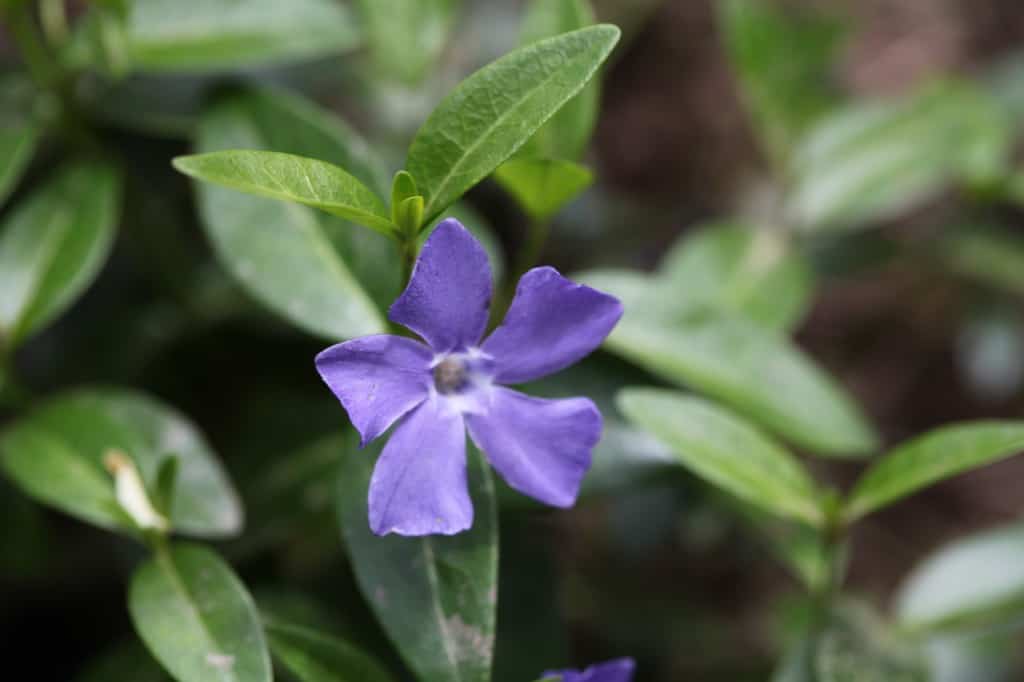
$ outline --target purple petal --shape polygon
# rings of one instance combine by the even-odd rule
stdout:
[[[635,661],[630,658],[621,658],[593,665],[581,671],[569,670],[546,671],[542,676],[561,676],[561,682],[631,682],[635,669]]]
[[[407,415],[396,427],[375,466],[369,487],[369,516],[371,530],[378,535],[393,533],[408,536],[458,533],[471,527],[473,520],[473,507],[468,491],[466,467],[465,430],[462,418],[458,413],[448,409],[438,400],[427,400]]]
[[[431,350],[417,341],[391,335],[378,335],[360,338],[332,346],[316,356],[316,367],[321,376],[345,408],[351,421],[360,434],[364,445],[388,429],[397,419],[422,402],[428,396],[432,380],[430,366],[433,356]]]
[[[417,333],[438,353],[463,350],[478,343],[486,327],[492,291],[491,271],[485,252],[479,243],[457,220],[449,218],[441,222],[426,241],[416,263],[408,286],[389,309],[389,319]]]
[[[590,399],[580,398],[545,400],[531,397],[506,388],[493,387],[489,395],[484,413],[466,413],[465,418],[471,436],[493,466],[511,487],[547,504],[559,507],[571,507],[576,499],[581,481],[591,463],[591,451],[600,438],[602,427],[601,415]]]
[[[571,365],[598,347],[622,316],[622,306],[618,299],[586,286],[571,282],[549,266],[529,270],[519,281],[514,299],[504,321],[483,344],[483,350],[494,358],[496,365],[495,382],[516,384],[543,377]]]

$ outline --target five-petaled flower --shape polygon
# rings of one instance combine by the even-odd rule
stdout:
[[[481,343],[487,323],[492,290],[491,273],[486,254],[473,236],[454,218],[440,222],[424,245],[406,289],[389,309],[389,319],[417,333],[426,343],[393,335],[375,335],[341,343],[322,351],[315,360],[319,373],[344,406],[364,445],[398,422],[375,466],[369,488],[369,523],[377,535],[394,532],[402,535],[455,534],[472,526],[473,510],[467,483],[465,430],[511,487],[552,506],[572,506],[602,430],[601,414],[588,398],[542,400],[502,387],[538,379],[573,364],[598,347],[623,314],[618,299],[568,280],[551,267],[537,267],[523,274],[504,322]]]
[[[561,682],[631,682],[635,668],[635,662],[630,658],[620,658],[601,663],[595,664],[581,671],[569,670],[548,671],[543,674],[544,678],[553,677]]]

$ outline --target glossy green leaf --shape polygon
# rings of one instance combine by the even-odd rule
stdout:
[[[547,221],[593,182],[593,174],[588,168],[569,161],[546,159],[516,158],[502,164],[495,173],[495,179],[508,191],[513,195],[530,218],[536,221]]]
[[[378,306],[389,304],[398,291],[400,272],[397,250],[389,239],[306,207],[240,193],[201,182],[197,188],[202,222],[219,260],[252,295],[289,321],[310,332],[329,339],[349,338],[386,331],[386,324]],[[251,91],[228,97],[216,103],[204,116],[197,144],[202,151],[230,148],[277,149],[298,154],[312,154],[343,166],[376,191],[386,191],[388,180],[363,143],[342,122],[298,99],[271,91]]]
[[[426,200],[425,220],[430,221],[469,189],[490,174],[522,146],[539,128],[589,81],[619,39],[619,29],[609,25],[598,25],[538,42],[516,50],[478,71],[460,84],[438,106],[417,133],[410,147],[406,167],[415,178]]]
[[[703,400],[674,391],[659,389],[629,388],[619,394],[618,405],[623,414],[635,425],[650,432],[671,448],[682,464],[711,483],[750,503],[776,514],[815,525],[823,522],[818,493],[812,480],[794,456],[741,419]]]
[[[619,297],[624,302],[625,314],[606,342],[607,349],[668,380],[692,388],[726,404],[771,431],[821,456],[860,456],[872,452],[878,442],[873,430],[849,395],[812,360],[782,336],[741,317],[687,306],[683,296],[658,286],[647,286],[646,279],[627,272],[597,271],[579,274],[573,278]]]
[[[179,682],[270,682],[272,678],[271,664],[257,610],[249,593],[230,567],[215,553],[199,545],[175,544],[167,548],[161,548],[135,571],[129,589],[129,608],[135,628],[151,652]]]
[[[697,303],[721,310],[738,313],[768,328],[783,330],[797,326],[809,306],[814,289],[814,274],[806,258],[787,244],[781,232],[764,229],[750,229],[738,224],[720,224],[706,227],[681,239],[663,259],[658,272],[666,295],[672,300],[683,300],[688,305]]]
[[[346,171],[332,164],[306,157],[278,152],[246,150],[227,150],[174,158],[174,164],[176,169],[194,178],[252,194],[304,204],[353,221],[385,234],[393,233],[393,225],[382,202],[373,192]]]
[[[977,629],[1022,619],[1024,615],[1024,524],[1016,524],[973,535],[947,545],[929,557],[909,575],[896,597],[896,610],[901,624],[908,628],[927,631]]]
[[[21,124],[10,128],[5,126],[0,129],[0,205],[4,201],[19,179],[30,161],[36,145],[37,133],[34,126],[27,124]]]
[[[411,85],[420,82],[435,63],[442,52],[461,2],[457,0],[359,0],[358,6],[363,18],[366,36],[374,64],[383,75]]]
[[[787,12],[779,5],[761,0],[723,0],[717,4],[719,24],[726,48],[741,87],[741,94],[768,151],[783,160],[789,147],[806,127],[833,105],[836,99],[836,89],[829,79],[842,30],[839,22],[825,17]]]
[[[898,446],[874,464],[860,479],[850,494],[846,511],[848,520],[855,520],[930,485],[961,473],[993,463],[1024,450],[1024,421],[978,421],[941,427]]]
[[[178,471],[172,506],[171,524],[176,531],[198,536],[215,537],[235,535],[242,526],[242,512],[238,497],[207,443],[183,415],[143,394],[125,390],[105,389],[83,389],[57,396],[8,427],[0,436],[0,453],[5,471],[22,489],[40,501],[89,522],[111,529],[134,530],[115,501],[113,479],[104,467],[103,458],[111,448],[131,456],[148,486],[154,486],[163,460],[171,453],[178,459]]]
[[[879,219],[890,218],[933,196],[952,181],[961,178],[976,178],[988,181],[1003,170],[1008,161],[1012,141],[1010,122],[993,98],[980,90],[960,82],[935,85],[901,100],[857,104],[822,119],[807,136],[793,158],[794,190],[789,199],[790,216],[805,230],[859,228]]]
[[[212,2],[208,0],[135,0],[132,5],[128,27],[130,60],[137,69],[148,71],[196,72],[229,69],[315,58],[354,49],[359,39],[351,14],[345,5],[329,0],[290,0],[286,3],[269,0],[238,0]]]
[[[494,642],[497,583],[498,534],[493,481],[483,458],[470,447],[469,458],[469,483],[475,511],[474,526],[468,531],[451,536],[402,537],[393,535],[379,537],[372,534],[368,525],[367,496],[370,477],[379,445],[358,450],[354,436],[341,466],[338,500],[343,537],[361,592],[407,664],[423,682],[485,682],[489,681]]]
[[[571,99],[526,143],[521,151],[525,156],[552,159],[576,160],[581,157],[592,135],[596,124],[600,97],[600,80],[595,76],[576,96]],[[587,0],[531,0],[527,6],[522,29],[521,44],[526,45],[550,37],[584,28],[595,23],[594,13]]]
[[[65,167],[11,211],[0,225],[0,292],[0,345],[14,346],[61,314],[95,278],[107,257],[114,238],[119,208],[120,183],[113,169],[105,165],[81,163]]]
[[[395,679],[369,656],[348,642],[337,637],[324,635],[315,630],[293,625],[274,622],[266,624],[266,635],[273,656],[301,682],[390,682]]]

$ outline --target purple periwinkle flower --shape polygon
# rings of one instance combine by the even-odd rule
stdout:
[[[581,671],[569,670],[548,671],[544,673],[542,677],[554,677],[561,682],[631,682],[635,668],[635,661],[630,658],[620,658],[601,663],[595,664]]]
[[[487,323],[492,291],[491,269],[481,244],[457,221],[449,218],[439,224],[424,245],[408,285],[389,310],[389,319],[417,333],[426,343],[393,335],[369,336],[334,345],[317,355],[316,365],[320,375],[344,406],[364,445],[398,422],[375,466],[369,488],[369,523],[373,533],[410,535],[453,534],[470,528],[474,518],[467,482],[465,430],[512,488],[557,508],[573,506],[602,429],[602,417],[590,399],[541,400],[503,387],[540,378],[573,364],[599,346],[623,314],[619,300],[568,280],[551,267],[534,268],[523,275],[504,322],[481,342]]]

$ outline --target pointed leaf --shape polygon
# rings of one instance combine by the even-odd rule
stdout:
[[[2,204],[21,176],[30,161],[36,145],[37,133],[33,125],[25,123],[19,123],[14,126],[0,128],[0,204]]]
[[[337,637],[324,635],[315,630],[293,625],[274,622],[266,624],[266,634],[273,656],[301,682],[391,682],[395,679],[369,656],[348,642]]]
[[[173,163],[176,169],[194,178],[252,194],[304,204],[353,221],[385,234],[391,234],[393,226],[384,206],[376,195],[346,171],[334,165],[311,158],[277,152],[242,150],[228,150],[175,158]]]
[[[607,349],[668,380],[694,389],[724,403],[773,432],[821,456],[864,456],[876,448],[877,437],[851,397],[824,371],[784,337],[741,317],[679,306],[681,296],[658,286],[646,286],[642,278],[598,271],[573,277],[624,299],[625,314],[606,342]]]
[[[839,22],[825,17],[807,14],[797,15],[769,2],[761,0],[722,0],[716,6],[724,43],[741,88],[741,93],[767,151],[783,160],[788,148],[808,125],[832,106],[836,98],[836,87],[829,87],[829,76],[842,32]]]
[[[444,99],[417,133],[410,147],[406,167],[415,178],[426,199],[425,220],[429,222],[470,188],[486,177],[514,153],[557,111],[587,83],[619,39],[619,29],[609,25],[598,25],[538,42],[516,50],[473,74]]]
[[[355,47],[358,41],[352,16],[345,6],[331,0],[290,0],[286,3],[269,0],[233,0],[229,2],[211,2],[207,0],[133,0],[128,24],[129,58],[138,69],[155,72],[203,72],[314,58],[346,51]]]
[[[547,221],[593,182],[593,174],[588,168],[572,162],[548,159],[517,158],[506,162],[495,171],[495,179],[513,195],[532,220],[539,221]]]
[[[589,142],[596,124],[600,97],[600,78],[595,76],[576,96],[571,99],[526,143],[521,151],[524,156],[556,159],[575,160],[580,158]],[[587,0],[531,0],[527,6],[522,29],[521,44],[526,45],[550,37],[584,28],[595,23],[594,13]]]
[[[399,292],[400,267],[396,248],[387,237],[351,225],[339,219],[302,206],[242,194],[201,182],[197,189],[202,222],[220,261],[254,297],[288,320],[314,334],[333,340],[385,332],[386,324],[378,305],[388,305]],[[271,91],[249,91],[219,100],[203,117],[197,146],[204,151],[227,148],[274,148],[301,154],[312,154],[346,166],[364,182],[381,192],[389,183],[363,142],[340,121],[296,98]]]
[[[896,597],[896,610],[903,627],[932,632],[940,630],[977,630],[1020,620],[1024,614],[1024,526],[1020,523],[976,534],[950,543],[929,557],[910,574]]]
[[[359,0],[358,5],[364,21],[366,37],[375,66],[386,76],[411,85],[420,82],[436,61],[445,46],[449,31],[461,2],[457,0]]]
[[[367,505],[368,486],[378,446],[370,446],[365,451],[357,450],[354,437],[342,463],[338,500],[342,532],[361,592],[409,667],[425,682],[485,682],[489,681],[494,641],[497,590],[497,561],[498,541],[493,480],[479,453],[469,448],[469,480],[476,514],[472,529],[456,535],[409,538],[392,535],[381,537],[373,535],[368,526]]]
[[[708,402],[674,391],[659,389],[629,388],[620,392],[617,402],[620,410],[635,425],[648,431],[671,448],[681,463],[696,474],[736,496],[769,512],[815,525],[823,520],[815,485],[795,457],[749,424]]]
[[[0,455],[5,470],[18,485],[36,499],[84,520],[107,528],[134,531],[115,501],[113,480],[104,467],[103,458],[110,449],[120,450],[130,456],[151,488],[155,485],[162,462],[173,452],[179,465],[172,506],[171,523],[176,531],[198,536],[219,537],[237,534],[243,519],[238,497],[207,443],[181,413],[138,392],[110,389],[86,389],[58,395],[7,428],[0,436]]]
[[[988,421],[966,423],[947,426],[937,429],[898,446],[878,461],[863,475],[854,488],[847,503],[846,515],[849,520],[856,520],[890,503],[944,479],[1001,460],[1024,450],[1024,421]]]
[[[135,628],[153,655],[179,682],[272,682],[271,664],[257,610],[249,593],[230,567],[215,553],[199,545],[175,544],[159,550],[134,573],[129,590],[129,608]]]
[[[0,328],[0,344],[15,345],[60,315],[95,278],[107,257],[115,235],[120,191],[119,181],[113,169],[104,165],[83,163],[65,167],[10,212],[0,226]]]

